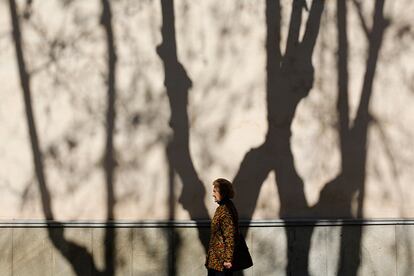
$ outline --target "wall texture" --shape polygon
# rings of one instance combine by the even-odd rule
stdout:
[[[413,217],[413,190],[409,188],[413,178],[413,117],[410,107],[413,102],[413,68],[411,1],[385,1],[383,8],[374,1],[355,2],[347,1],[347,9],[333,1],[322,1],[324,10],[312,19],[315,47],[305,41],[306,25],[310,12],[303,8],[298,16],[292,1],[281,1],[279,9],[274,2],[227,1],[223,4],[213,0],[195,4],[190,1],[174,1],[174,7],[162,1],[124,1],[110,2],[112,37],[101,23],[103,9],[100,1],[34,1],[30,5],[23,1],[17,1],[25,68],[28,73],[33,115],[46,183],[55,219],[103,219],[108,202],[105,157],[108,152],[108,136],[113,137],[111,156],[114,161],[112,185],[114,215],[119,219],[168,219],[173,208],[175,218],[186,219],[210,216],[215,208],[210,196],[211,182],[219,176],[233,180],[247,206],[242,212],[248,217],[261,218],[294,217],[296,213],[282,210],[291,198],[302,201],[300,216],[312,217],[325,214],[320,209],[333,209],[329,216]],[[38,180],[33,159],[33,144],[27,119],[28,107],[24,102],[8,2],[0,1],[0,81],[2,85],[2,99],[0,109],[0,160],[1,218],[44,218]],[[107,46],[108,36],[114,46],[115,64],[111,67]],[[323,191],[351,206],[346,208],[322,197]],[[113,100],[113,125],[108,130],[109,99]],[[297,24],[298,42],[288,43],[288,34],[294,37]],[[197,199],[200,206],[187,206],[190,199]],[[108,89],[113,83],[113,97],[109,98]],[[351,154],[352,148],[366,155]],[[279,49],[285,58],[277,61]],[[355,172],[347,173],[348,162]],[[166,55],[156,49],[161,45]],[[348,108],[339,108],[346,101]],[[370,41],[369,32],[375,32]],[[112,71],[114,78],[108,81]],[[358,108],[362,115],[357,117]]]
[[[330,275],[333,270],[339,275],[380,275],[406,275],[412,258],[411,227],[393,221],[384,226],[319,226],[325,219],[398,219],[408,220],[414,216],[414,191],[411,187],[414,177],[414,119],[412,107],[414,102],[413,0],[371,0],[266,0],[260,1],[120,0],[114,1],[0,0],[0,219],[9,226],[1,229],[7,257],[0,259],[1,268],[19,275],[41,262],[46,264],[36,268],[51,274],[64,270],[84,275],[82,263],[89,263],[92,274],[114,274],[116,270],[139,271],[134,265],[140,257],[145,259],[145,270],[164,271],[172,269],[200,269],[208,237],[208,227],[199,222],[211,218],[216,206],[211,197],[211,183],[215,178],[224,177],[233,181],[236,191],[235,202],[241,217],[247,221],[313,221],[303,228],[275,226],[252,228],[248,233],[258,266],[253,275],[267,275],[266,268],[279,273]],[[195,221],[192,227],[180,229],[154,227],[154,231],[138,228],[73,228],[58,222],[115,222],[132,221],[143,223],[149,220],[158,222]],[[53,222],[53,227],[21,228],[13,220]],[[185,257],[190,247],[167,244],[184,239],[194,247],[194,260]],[[135,243],[148,243],[142,252],[130,247]],[[118,260],[118,247],[128,252],[126,259]]]

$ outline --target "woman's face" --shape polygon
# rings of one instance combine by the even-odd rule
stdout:
[[[216,202],[222,201],[220,200],[222,199],[218,189],[217,187],[213,186],[213,192],[212,194],[215,201]]]

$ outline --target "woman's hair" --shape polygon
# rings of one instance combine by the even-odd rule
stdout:
[[[234,192],[233,187],[231,182],[223,178],[219,178],[214,181],[213,182],[213,186],[217,188],[218,188],[218,190],[223,199],[229,198],[227,199],[229,199],[233,198],[235,193]]]

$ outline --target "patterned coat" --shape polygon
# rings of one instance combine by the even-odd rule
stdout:
[[[223,262],[233,262],[233,256],[235,243],[236,227],[234,221],[235,221],[230,210],[230,206],[234,208],[233,204],[230,200],[227,204],[221,204],[216,210],[213,218],[211,224],[211,233],[208,252],[207,253],[206,262],[205,266],[209,269],[213,269],[219,271],[223,271],[224,269]]]

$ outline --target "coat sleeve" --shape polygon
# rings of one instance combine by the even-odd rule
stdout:
[[[229,211],[230,210],[225,209],[221,221],[222,232],[223,234],[225,247],[224,262],[232,262],[233,258],[235,243],[235,225],[234,225],[232,217]]]

